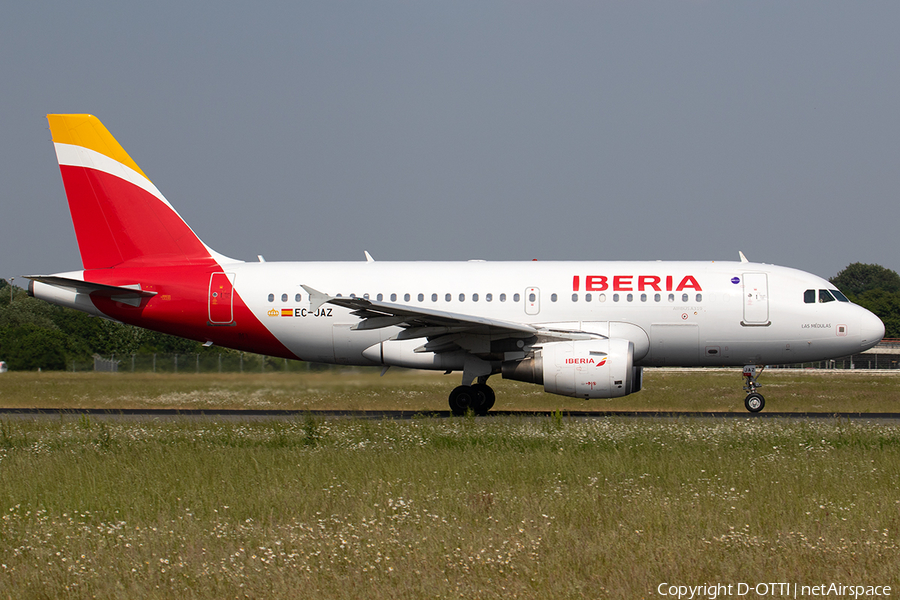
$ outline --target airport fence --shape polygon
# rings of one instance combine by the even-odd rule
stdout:
[[[770,365],[769,368],[782,369],[796,369],[800,368],[807,369],[839,370],[844,369],[861,370],[883,370],[900,368],[898,361],[898,356],[883,354],[878,355],[858,354],[842,358],[823,361],[775,365]]]
[[[825,369],[866,369],[875,370],[896,369],[900,368],[900,339],[885,339],[876,346],[866,352],[831,360],[805,363],[779,365],[775,368],[802,368]]]
[[[68,370],[75,371],[140,372],[175,373],[229,373],[304,372],[347,368],[339,366],[310,363],[256,354],[232,351],[219,353],[142,353],[104,356],[94,355],[92,360],[74,360],[69,363]],[[886,340],[867,352],[831,360],[777,365],[771,365],[770,368],[840,369],[868,369],[873,370],[900,369],[900,340]]]
[[[233,352],[229,353],[143,353],[104,356],[94,355],[91,360],[73,360],[68,363],[67,370],[74,372],[94,371],[105,372],[180,373],[237,373],[302,372],[328,370],[330,366],[249,353]]]

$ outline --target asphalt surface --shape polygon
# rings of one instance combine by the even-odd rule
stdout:
[[[0,418],[37,419],[76,417],[86,415],[96,418],[115,420],[191,419],[264,420],[276,420],[302,418],[306,416],[381,420],[388,419],[399,420],[417,418],[454,418],[450,411],[375,410],[367,411],[341,410],[212,410],[194,409],[185,410],[171,409],[98,409],[0,408]],[[900,421],[900,413],[822,412],[714,412],[692,411],[677,412],[669,411],[562,411],[563,416],[571,418],[610,418],[677,419],[681,418],[734,419],[834,419],[884,421]],[[516,416],[521,417],[549,417],[554,415],[554,411],[491,411],[488,415],[479,419]]]

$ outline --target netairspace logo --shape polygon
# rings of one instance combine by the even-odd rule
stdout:
[[[814,585],[804,585],[788,582],[762,583],[751,584],[742,582],[734,584],[708,584],[692,586],[670,584],[666,582],[659,584],[656,591],[659,595],[683,600],[702,599],[715,600],[720,597],[746,597],[750,598],[769,597],[802,598],[824,597],[847,598],[891,597],[891,586],[849,585],[835,583]]]

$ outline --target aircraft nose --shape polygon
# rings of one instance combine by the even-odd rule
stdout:
[[[879,317],[867,310],[863,309],[865,313],[861,316],[860,323],[860,340],[861,352],[871,348],[881,341],[885,333],[885,328],[883,323]]]

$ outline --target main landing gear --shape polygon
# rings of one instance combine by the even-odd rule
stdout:
[[[765,400],[762,394],[756,391],[761,385],[757,380],[764,370],[764,366],[760,368],[759,373],[756,370],[756,365],[746,365],[743,369],[743,376],[746,380],[744,384],[744,390],[749,392],[744,401],[746,409],[750,412],[755,413],[762,411],[765,405]]]
[[[449,400],[449,404],[453,415],[460,416],[465,414],[469,408],[477,415],[486,415],[495,402],[495,394],[492,388],[485,383],[481,382],[471,385],[462,385],[457,387],[450,393]]]

